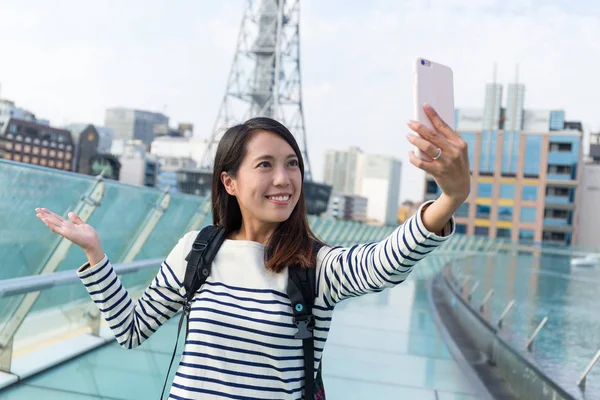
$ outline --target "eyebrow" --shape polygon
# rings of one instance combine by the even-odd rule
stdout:
[[[253,162],[255,162],[259,160],[274,160],[275,158],[274,156],[270,155],[262,155],[257,157],[256,157]],[[298,158],[296,154],[294,153],[292,153],[287,156],[286,155],[286,159],[294,158]]]

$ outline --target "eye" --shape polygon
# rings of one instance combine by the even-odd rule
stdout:
[[[290,166],[291,166],[295,167],[299,165],[299,164],[298,160],[292,160],[287,164]]]
[[[264,161],[260,163],[257,166],[257,168],[266,168],[271,166],[271,165],[268,161]]]

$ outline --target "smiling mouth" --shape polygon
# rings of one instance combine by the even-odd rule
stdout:
[[[286,202],[290,200],[291,196],[289,195],[279,195],[277,196],[266,196],[266,198],[272,201],[277,202]]]

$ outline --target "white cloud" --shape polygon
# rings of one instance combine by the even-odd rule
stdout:
[[[532,108],[563,108],[569,119],[582,120],[588,129],[600,129],[597,94],[600,88],[597,67],[600,63],[600,19],[579,3],[576,13],[556,6],[558,1],[533,2],[488,0],[377,1],[369,3],[361,2],[307,0],[302,2],[301,41],[305,115],[312,163],[317,179],[322,176],[325,149],[358,146],[370,152],[394,155],[404,161],[401,197],[416,199],[422,195],[423,176],[408,162],[405,121],[411,117],[412,61],[420,55],[451,65],[455,73],[456,103],[458,107],[482,106],[485,83],[492,80],[493,63],[498,62],[498,81],[504,83],[512,82],[516,63],[520,65],[520,80],[526,84],[526,106]],[[57,124],[74,121],[103,122],[105,108],[120,105],[158,110],[165,108],[173,121],[195,122],[197,134],[206,136],[212,127],[224,92],[245,2],[124,2],[110,1],[98,3],[67,1],[57,4],[39,0],[12,4],[0,3],[3,22],[0,26],[0,79],[3,95]]]

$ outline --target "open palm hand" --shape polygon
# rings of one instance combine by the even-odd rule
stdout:
[[[36,216],[52,231],[64,237],[83,249],[85,251],[97,248],[100,246],[98,234],[92,226],[85,223],[74,211],[68,214],[69,221],[45,208],[36,208]]]

